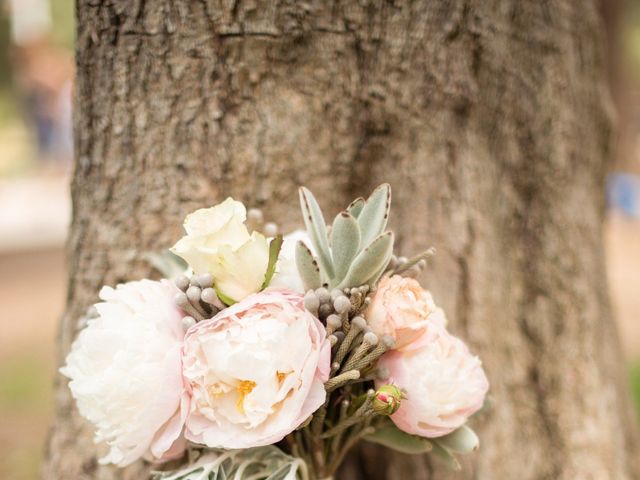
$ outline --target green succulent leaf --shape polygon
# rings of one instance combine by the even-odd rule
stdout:
[[[388,264],[392,254],[394,236],[392,232],[385,232],[375,239],[357,255],[352,263],[346,276],[338,286],[338,288],[352,287],[362,285]]]
[[[383,426],[379,428],[373,433],[363,438],[370,442],[378,444],[406,454],[422,454],[432,450],[432,444],[428,439],[408,434],[398,429],[392,422],[388,421]]]
[[[275,272],[276,267],[279,255],[283,242],[283,236],[280,234],[271,240],[269,247],[269,258],[266,272],[264,281],[261,287],[261,290],[266,288],[270,283]]]
[[[446,435],[436,439],[440,445],[453,452],[463,454],[469,453],[479,448],[479,439],[473,430],[465,425]]]
[[[366,245],[382,233],[385,229],[387,222],[391,198],[391,190],[389,184],[384,184],[377,187],[367,200],[360,213],[357,218],[360,228],[362,240],[362,245]]]
[[[351,202],[351,204],[347,207],[347,211],[355,218],[358,218],[365,204],[365,200],[361,197],[358,197],[358,198]]]
[[[296,264],[297,268],[306,290],[319,288],[321,285],[321,277],[318,263],[308,247],[301,241],[296,242],[295,255]]]
[[[343,279],[347,272],[352,261],[358,252],[360,247],[360,232],[357,220],[347,211],[343,211],[335,217],[331,231],[331,245],[332,255],[335,267],[334,283],[338,283]]]
[[[318,254],[318,257],[323,268],[329,278],[334,277],[334,271],[333,264],[329,247],[326,225],[322,212],[313,194],[306,187],[301,187],[299,190],[301,208],[305,225],[310,238]]]
[[[378,271],[374,273],[371,277],[366,280],[363,284],[364,285],[374,286],[379,280],[387,270],[388,264],[388,262],[383,265],[382,265]]]

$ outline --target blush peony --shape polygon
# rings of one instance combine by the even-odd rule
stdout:
[[[390,417],[398,428],[408,433],[428,437],[439,437],[451,432],[464,424],[469,416],[481,408],[489,385],[479,359],[471,354],[463,342],[449,333],[441,326],[432,326],[418,339],[405,349],[392,351],[382,356],[377,366],[388,372],[388,379],[375,382],[380,386],[386,383],[393,383],[403,390],[406,395],[396,413]]]
[[[96,426],[95,442],[105,442],[111,449],[101,462],[125,466],[144,456],[151,460],[164,460],[181,455],[186,442],[181,435],[188,407],[181,371],[181,350],[184,334],[181,324],[183,313],[174,305],[174,298],[178,290],[171,282],[164,280],[160,282],[143,280],[119,285],[115,289],[105,286],[100,293],[101,302],[95,305],[99,316],[89,321],[73,344],[61,373],[70,379],[69,386],[81,414]]]
[[[443,311],[436,306],[430,293],[421,287],[415,279],[403,277],[399,275],[394,275],[390,277],[383,277],[379,283],[371,304],[365,313],[369,327],[379,336],[390,335],[395,341],[395,349],[402,349],[425,332],[428,326],[435,323],[443,326],[446,322]]]
[[[324,403],[325,395],[324,383],[328,378],[330,366],[330,347],[323,324],[303,308],[303,296],[289,291],[271,289],[248,297],[210,319],[198,323],[187,332],[183,352],[184,375],[190,386],[192,395],[191,408],[186,425],[186,437],[191,441],[213,447],[232,449],[260,446],[277,442],[295,429]]]

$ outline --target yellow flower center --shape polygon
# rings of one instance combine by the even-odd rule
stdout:
[[[282,372],[277,371],[276,374],[278,380],[281,384],[286,376],[286,374]]]
[[[255,382],[248,380],[241,380],[236,387],[236,390],[239,396],[236,406],[239,411],[244,414],[244,401],[246,396],[255,388],[256,384]]]

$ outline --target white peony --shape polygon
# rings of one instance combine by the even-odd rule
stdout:
[[[100,316],[89,321],[73,344],[61,373],[71,379],[69,385],[81,415],[90,421],[96,428],[95,442],[105,442],[111,450],[100,462],[125,466],[144,456],[151,460],[166,460],[180,455],[184,449],[185,443],[182,432],[188,405],[181,370],[181,351],[184,335],[181,323],[184,313],[175,306],[174,298],[178,290],[170,281],[143,280],[119,285],[115,288],[103,287],[99,296],[104,302],[94,305]]]
[[[397,427],[408,433],[425,437],[439,437],[454,431],[465,423],[467,418],[482,407],[489,385],[479,359],[471,354],[463,342],[446,331],[443,326],[433,322],[419,338],[401,350],[393,350],[382,356],[378,363],[379,368],[388,372],[388,379],[376,380],[377,387],[390,383],[402,389],[406,395],[399,408],[391,417]]]
[[[279,441],[299,426],[324,403],[326,397],[324,382],[328,379],[330,367],[330,345],[326,338],[326,332],[322,323],[303,307],[303,296],[289,291],[270,289],[250,296],[237,304],[222,311],[212,319],[200,322],[187,331],[183,352],[184,375],[189,384],[192,396],[185,434],[189,440],[216,448],[234,449],[268,445]]]
[[[249,233],[244,223],[246,219],[246,209],[243,204],[230,198],[213,207],[195,211],[186,217],[184,224],[186,235],[174,245],[171,251],[185,260],[196,275],[210,273],[214,278],[214,287],[230,303],[241,300],[252,293],[258,292],[264,281],[269,259],[269,245],[266,238],[257,232]]]

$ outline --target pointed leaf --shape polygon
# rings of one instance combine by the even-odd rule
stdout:
[[[379,444],[397,451],[407,454],[422,454],[431,451],[432,445],[430,441],[424,438],[408,434],[400,430],[392,423],[389,422],[383,426],[379,428],[373,433],[364,437],[364,439],[373,443]]]
[[[347,208],[347,210],[354,218],[358,218],[365,204],[365,200],[361,197],[359,197],[353,201]]]
[[[305,290],[316,289],[321,286],[321,278],[318,263],[307,246],[301,240],[296,243],[295,255],[296,265],[299,273],[304,285]]]
[[[360,226],[361,234],[361,241],[362,245],[366,245],[383,232],[386,226],[389,212],[391,197],[391,192],[389,184],[384,184],[375,189],[366,202],[358,216],[358,222]]]
[[[339,283],[345,276],[350,266],[360,247],[360,232],[357,220],[345,210],[336,216],[333,223],[331,231],[331,247],[334,266],[334,283]]]
[[[304,221],[307,231],[319,258],[320,262],[328,277],[332,278],[334,275],[333,263],[331,257],[328,241],[326,226],[322,212],[313,194],[304,187],[299,188],[300,202]]]
[[[452,432],[437,439],[438,443],[453,452],[464,454],[469,453],[479,448],[479,439],[473,430],[465,425]]]
[[[356,256],[345,278],[338,286],[338,288],[353,287],[362,285],[382,268],[387,265],[392,255],[393,243],[393,232],[385,232],[379,236],[369,245]]]
[[[271,240],[269,247],[269,258],[266,272],[264,281],[261,287],[261,290],[265,289],[270,283],[275,271],[278,258],[282,246],[283,240],[283,236],[280,234]]]

